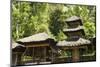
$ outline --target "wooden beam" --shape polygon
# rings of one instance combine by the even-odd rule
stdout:
[[[44,60],[46,63],[46,47],[43,47],[44,51],[43,53],[44,55]]]
[[[15,65],[20,65],[21,63],[21,54],[17,53],[16,52],[15,61]]]
[[[17,61],[18,55],[16,53],[15,57],[16,55],[15,60],[15,65],[17,65]]]
[[[25,47],[45,47],[50,45],[48,44],[34,44],[32,45],[28,44],[30,45],[25,45]]]
[[[22,54],[24,52],[12,52],[12,54]]]
[[[52,51],[52,55],[51,60],[53,64],[54,61],[54,55]]]
[[[79,53],[79,49],[78,48],[74,48],[72,51],[72,61],[74,62],[78,62],[80,59]]]
[[[34,61],[34,47],[32,53],[33,63]]]
[[[80,48],[86,48],[88,46],[69,46],[71,47],[65,46],[61,46],[63,47],[59,47],[65,50],[68,49]]]

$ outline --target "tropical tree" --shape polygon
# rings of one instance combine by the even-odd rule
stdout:
[[[67,38],[64,34],[63,32],[63,28],[67,26],[66,25],[64,21],[64,20],[72,16],[79,16],[82,20],[84,27],[84,28],[86,35],[85,37],[88,38],[95,37],[95,29],[96,23],[95,19],[96,15],[95,17],[96,11],[95,6],[91,6],[79,5],[75,5],[59,4],[45,3],[29,2],[25,2],[13,0],[12,5],[12,36],[13,40],[15,40],[25,37],[38,33],[46,31],[44,32],[46,32],[53,38],[58,41]]]

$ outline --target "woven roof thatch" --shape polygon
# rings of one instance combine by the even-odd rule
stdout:
[[[80,17],[74,16],[73,16],[69,18],[64,21],[70,22],[74,21],[81,20]]]
[[[39,33],[28,37],[23,38],[18,40],[17,42],[34,42],[43,41],[50,38],[48,34],[44,32],[43,33]]]
[[[12,42],[12,52],[15,52],[13,53],[18,52],[24,52],[26,48],[24,48],[26,47],[22,45],[14,42],[13,44]]]
[[[16,43],[12,43],[12,49],[13,49],[17,47],[25,47],[23,45]]]
[[[64,41],[66,40],[62,41],[60,41],[55,45],[60,46],[78,46],[88,44],[92,43],[90,41],[82,38],[80,38],[76,41]]]
[[[76,31],[83,30],[83,26],[78,26],[77,28],[68,29],[64,29],[62,30],[68,32],[71,31]]]

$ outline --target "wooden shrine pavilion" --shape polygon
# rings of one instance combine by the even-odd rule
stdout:
[[[90,44],[92,43],[88,40],[84,38],[85,34],[83,27],[83,26],[82,22],[80,18],[76,16],[72,16],[74,17],[68,18],[69,19],[65,20],[66,24],[67,22],[68,28],[63,30],[64,34],[69,37],[68,38],[68,39],[63,41],[59,41],[57,44],[57,46],[58,46],[62,49],[67,50],[71,49],[72,51],[72,62],[76,62],[80,61],[80,54],[79,49],[84,48],[86,49],[89,44]]]
[[[18,60],[22,63],[20,64],[15,64],[18,65],[23,65],[36,64],[40,64],[53,63],[54,61],[54,59],[57,54],[59,50],[56,46],[56,45],[53,39],[48,36],[48,33],[47,35],[44,31],[43,33],[40,33],[27,37],[17,40],[17,43],[22,45],[25,46],[26,49],[25,50],[21,56],[19,57],[22,58]]]

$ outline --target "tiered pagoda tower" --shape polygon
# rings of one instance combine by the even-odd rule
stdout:
[[[85,34],[83,29],[83,25],[81,19],[78,17],[74,16],[70,18],[69,18],[66,20],[65,21],[68,27],[68,28],[63,30],[66,36],[67,35],[68,36],[68,40],[75,40],[81,38],[79,37],[84,37]]]
[[[62,50],[64,48],[68,49],[72,49],[72,62],[76,62],[80,61],[80,57],[79,50],[80,48],[84,48],[88,45],[86,44],[90,44],[90,41],[85,39],[84,40],[85,32],[84,31],[82,22],[80,18],[76,16],[72,16],[74,17],[71,17],[65,20],[65,21],[67,25],[67,29],[65,29],[63,30],[64,34],[69,38],[67,40],[61,41],[58,42],[57,45],[58,46],[62,47]]]

